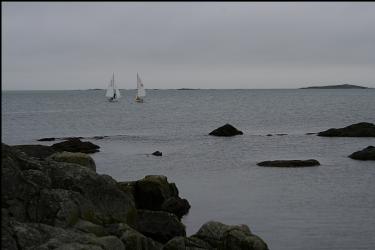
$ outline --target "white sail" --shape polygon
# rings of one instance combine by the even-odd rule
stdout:
[[[105,96],[109,98],[112,98],[114,94],[114,90],[113,83],[112,79],[111,79],[110,83],[107,89],[106,94]]]
[[[121,98],[121,95],[119,89],[116,87],[114,77],[114,72],[113,75],[109,85],[107,89],[106,95],[105,96],[111,101],[117,101],[117,99]]]
[[[121,96],[119,89],[116,88],[116,93],[117,99],[122,97]]]
[[[144,97],[146,96],[146,92],[145,91],[144,86],[141,79],[138,74],[137,72],[137,96],[140,97]]]

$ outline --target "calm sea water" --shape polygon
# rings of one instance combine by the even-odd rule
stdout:
[[[101,152],[92,155],[96,162],[98,172],[112,175],[117,181],[136,180],[150,174],[166,175],[170,182],[176,182],[181,196],[188,199],[192,206],[189,214],[183,219],[189,235],[196,232],[202,224],[209,220],[216,220],[229,224],[246,224],[267,242],[270,249],[289,250],[312,249],[316,250],[331,249],[344,250],[375,249],[375,162],[356,161],[347,157],[350,153],[375,144],[375,138],[325,138],[305,133],[322,131],[332,127],[342,127],[362,121],[375,123],[375,89],[360,90],[148,90],[146,100],[143,104],[134,103],[135,90],[122,91],[123,98],[117,103],[110,103],[105,100],[103,91],[14,91],[2,92],[2,142],[9,144],[52,144],[35,141],[43,137],[86,136],[110,136],[99,140],[89,140],[101,147]],[[256,166],[258,161],[282,159],[305,159],[316,158],[322,165],[318,167],[293,169],[264,168]],[[208,137],[209,132],[226,123],[230,123],[244,132],[244,135],[229,138]],[[156,150],[164,152],[162,157],[149,156]],[[287,134],[283,136],[265,136],[278,133]]]

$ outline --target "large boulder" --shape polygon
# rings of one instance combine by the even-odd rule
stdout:
[[[99,152],[99,150],[98,150],[100,147],[90,142],[83,142],[78,138],[71,138],[66,141],[60,142],[61,143],[56,143],[51,146],[54,150],[59,151],[77,152],[86,153],[92,153]]]
[[[343,128],[337,128],[339,129],[332,128],[322,132],[318,132],[318,136],[337,137],[375,137],[375,124],[365,122],[361,122],[361,123],[354,124]]]
[[[29,156],[32,157],[40,159],[43,159],[55,153],[56,152],[52,147],[43,145],[16,145],[12,147],[23,152]]]
[[[95,173],[96,169],[96,165],[93,159],[88,155],[84,153],[75,153],[63,151],[64,152],[58,152],[48,157],[48,159],[55,160],[53,161],[72,163],[78,164],[94,171]]]
[[[125,245],[125,249],[134,249],[157,250],[161,250],[162,248],[162,244],[147,237],[137,231],[126,224],[122,223],[118,223],[116,224],[112,224],[107,226],[106,228],[108,232],[112,235],[114,235],[121,239],[124,245]]]
[[[100,225],[92,223],[92,222],[80,219],[74,224],[74,228],[80,231],[87,233],[92,233],[100,237],[104,236],[108,236],[108,234],[104,227]]]
[[[217,249],[212,247],[208,244],[208,243],[196,237],[183,237],[179,236],[181,237],[175,237],[169,241],[164,245],[163,250],[178,250],[182,249],[187,250],[212,250]]]
[[[161,206],[161,210],[175,214],[177,217],[181,219],[183,215],[187,214],[190,208],[190,204],[189,203],[186,199],[182,199],[179,197],[170,197],[163,202]]]
[[[243,133],[243,132],[237,129],[231,125],[230,124],[226,124],[216,129],[209,133],[209,135],[218,136],[222,136],[226,137],[238,135],[242,135]]]
[[[136,211],[133,198],[120,190],[115,180],[107,175],[99,175],[86,167],[79,167],[80,165],[62,162],[55,162],[49,166],[48,172],[52,183],[52,187],[58,189],[65,189],[77,192],[85,199],[80,201],[81,213],[81,218],[97,224],[103,223],[105,224],[109,223],[122,222],[131,224],[131,225],[135,223]]]
[[[136,210],[133,197],[121,191],[117,185],[117,182],[109,176],[97,174],[89,168],[77,164],[47,160],[38,160],[29,157],[23,153],[2,143],[2,207],[6,207],[11,215],[20,221],[27,221],[47,224],[53,226],[61,226],[66,227],[71,226],[79,219],[86,220],[96,224],[102,224],[120,222],[127,223],[130,225],[135,225],[136,219]]]
[[[259,237],[253,234],[250,230],[247,225],[240,225],[234,226],[226,225],[222,223],[214,221],[209,221],[202,226],[196,234],[192,236],[208,243],[212,248],[217,249],[223,250],[227,249],[250,250],[268,250],[267,244]]]
[[[137,226],[137,230],[144,235],[153,239],[161,243],[166,243],[171,239],[177,236],[186,236],[185,226],[183,225],[175,215],[167,212],[159,211],[142,210],[138,210]]]
[[[269,161],[265,161],[257,163],[258,166],[271,167],[306,167],[317,166],[321,164],[316,160],[312,159],[307,159],[309,160],[281,160]]]
[[[14,221],[10,225],[10,229],[14,234],[14,238],[18,245],[18,249],[80,249],[91,250],[116,249],[120,250],[125,248],[120,239],[114,236],[97,237],[93,234],[84,233],[76,230],[66,229],[59,227],[54,227],[39,223],[22,223]]]
[[[144,209],[158,211],[165,211],[173,213],[180,218],[184,215],[187,214],[190,208],[190,205],[186,199],[181,199],[178,195],[178,190],[175,183],[170,183],[167,181],[167,177],[158,175],[149,175],[144,178],[133,183],[134,197],[137,209]],[[128,191],[130,188],[128,183]]]
[[[358,160],[375,160],[375,147],[373,146],[368,146],[368,147],[362,150],[358,151],[355,152],[348,156],[350,157],[350,158]]]

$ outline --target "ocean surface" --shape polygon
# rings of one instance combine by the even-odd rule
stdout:
[[[375,123],[375,89],[341,90],[289,90],[147,90],[145,103],[134,103],[135,90],[121,90],[123,97],[118,103],[108,103],[104,97],[104,90],[50,91],[2,91],[2,142],[12,145],[19,144],[39,144],[50,145],[56,142],[37,142],[42,137],[91,136],[109,136],[103,139],[88,139],[101,147],[100,152],[92,154],[97,166],[97,173],[110,175],[118,181],[136,180],[151,174],[166,175],[169,181],[176,183],[182,197],[188,199],[191,205],[190,213],[182,219],[189,235],[195,233],[202,224],[210,220],[215,220],[228,224],[247,224],[253,232],[265,240],[271,249],[278,250],[350,250],[375,250],[375,161],[353,161],[348,155],[370,145],[375,145],[375,138],[329,138],[305,134],[345,126],[363,121]],[[260,161],[283,159],[306,159],[315,158],[322,164],[318,167],[286,169],[260,167],[255,164]],[[243,131],[244,135],[227,138],[207,136],[210,131],[228,122]],[[149,154],[157,150],[164,152],[162,157],[156,157]]]

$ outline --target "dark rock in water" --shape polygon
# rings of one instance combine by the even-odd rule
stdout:
[[[321,132],[318,133],[318,136],[337,137],[375,137],[375,124],[365,122],[361,122],[361,123],[354,124],[346,127],[337,129],[333,128],[329,129],[325,131]]]
[[[224,136],[226,137],[238,135],[242,135],[243,133],[244,132],[240,131],[231,125],[229,124],[225,124],[225,125],[216,129],[209,133],[209,135],[218,136]]]
[[[158,211],[142,210],[138,210],[138,215],[137,226],[137,230],[146,236],[151,238],[161,243],[165,243],[175,237],[180,236],[186,236],[185,226],[181,223],[175,215],[167,212]]]
[[[310,160],[282,160],[268,161],[264,161],[256,164],[259,166],[272,167],[304,167],[317,166],[321,164],[316,160],[312,159],[308,159]]]
[[[375,160],[375,147],[373,146],[368,146],[368,147],[362,150],[355,152],[348,156],[350,157],[350,158],[358,160]]]
[[[17,145],[11,147],[14,148],[23,152],[29,156],[32,157],[36,158],[43,159],[55,153],[56,152],[52,147],[43,145]]]
[[[157,211],[161,210],[174,213],[179,219],[189,211],[190,206],[187,200],[181,199],[178,195],[178,189],[174,183],[168,183],[166,176],[149,175],[142,179],[137,181],[133,184],[135,204],[138,209],[144,209]]]
[[[157,156],[162,156],[162,152],[158,151],[156,151],[152,153],[152,155]]]
[[[286,135],[288,134],[280,133],[275,135],[282,136]]]
[[[52,137],[48,138],[43,138],[36,140],[39,141],[55,141],[56,138]]]
[[[98,150],[100,147],[90,142],[83,142],[79,139],[78,138],[74,138],[66,141],[54,144],[51,146],[54,150],[59,151],[77,152],[86,153],[92,153],[99,152],[99,150]]]
[[[308,132],[310,133],[306,133],[306,135],[311,135],[316,134],[318,133],[312,132]]]
[[[272,134],[268,134],[265,136],[272,136]]]

